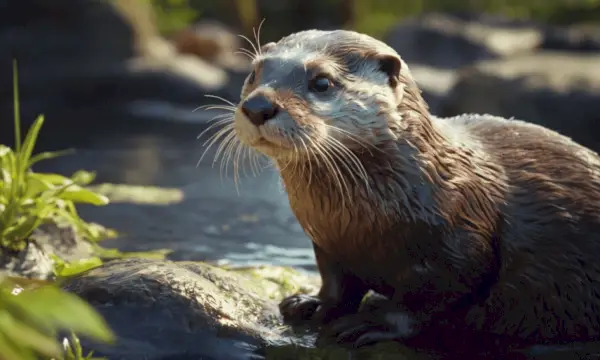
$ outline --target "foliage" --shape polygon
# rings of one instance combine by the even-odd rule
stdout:
[[[83,356],[83,350],[80,343],[79,338],[73,333],[71,333],[71,339],[64,339],[63,344],[65,352],[64,357],[60,360],[107,360],[104,358],[99,358],[93,357],[93,351],[90,351],[87,355]]]
[[[54,273],[58,280],[76,275],[86,271],[97,267],[102,265],[103,263],[102,259],[96,256],[90,258],[82,259],[76,261],[68,262],[65,261],[53,254],[52,255],[54,266]]]
[[[549,23],[600,22],[600,0],[485,0],[414,0],[408,1],[386,0],[321,0],[318,6],[329,9],[333,9],[336,14],[342,13],[343,6],[353,8],[354,19],[346,19],[350,28],[376,36],[381,36],[393,25],[404,18],[424,12],[436,11],[447,12],[461,12],[465,11],[494,14],[500,14],[515,18],[528,19]],[[239,0],[228,2],[231,6],[218,6],[219,3],[223,4],[225,0],[152,0],[152,4],[156,12],[160,30],[164,32],[169,32],[176,28],[184,27],[197,18],[199,13],[215,13],[218,20],[236,18],[241,22],[240,29],[251,30],[250,21],[255,27],[268,12],[264,32],[272,34],[272,40],[287,34],[278,33],[278,28],[287,28],[277,25],[286,25],[295,14],[292,9],[297,5],[297,0],[280,0],[276,10],[266,8],[264,4],[259,10],[257,1]],[[227,9],[237,15],[233,16],[223,13]],[[277,15],[273,16],[275,10]]]
[[[97,240],[102,234],[96,226],[87,224],[79,217],[75,207],[75,203],[86,203],[96,205],[106,205],[109,199],[102,195],[97,194],[83,187],[91,182],[94,178],[94,174],[83,171],[78,171],[70,177],[47,173],[35,173],[30,169],[34,164],[42,160],[54,158],[62,155],[66,152],[45,152],[33,156],[34,146],[45,117],[39,116],[30,128],[21,145],[20,113],[19,107],[17,67],[15,62],[13,83],[14,97],[15,150],[0,144],[0,246],[5,249],[20,250],[25,247],[28,236],[41,224],[50,220],[59,218],[74,224],[81,233],[92,240]]]
[[[34,146],[44,120],[43,116],[38,117],[21,143],[21,138],[17,67],[15,61],[13,68],[15,150],[0,144],[0,245],[3,249],[16,250],[23,249],[29,236],[36,227],[45,222],[58,219],[72,223],[89,239],[96,240],[105,234],[96,226],[87,224],[79,217],[75,209],[75,203],[86,203],[96,205],[106,205],[109,199],[82,187],[93,181],[94,175],[83,171],[77,172],[70,178],[55,174],[36,173],[30,170],[32,166],[39,161],[60,156],[66,152],[49,152],[33,155]],[[54,285],[32,281],[33,289],[25,290],[8,279],[0,277],[0,358],[14,360],[35,360],[41,356],[64,360],[92,360],[92,354],[84,356],[75,332],[105,342],[113,341],[114,336],[100,315],[84,301],[75,295],[62,291]],[[56,271],[63,276],[73,273],[73,269],[98,265],[97,257],[75,265],[58,262]],[[71,330],[71,340],[63,343],[62,348],[56,339],[57,331]]]
[[[198,18],[199,12],[198,10],[191,7],[188,0],[151,0],[154,10],[159,31],[164,34],[170,34],[185,27]]]
[[[73,333],[78,333],[103,342],[113,342],[114,335],[101,316],[94,311],[86,302],[74,295],[63,291],[52,285],[48,285],[29,290],[25,290],[12,284],[9,280],[5,279],[0,284],[0,358],[15,360],[37,360],[40,355],[54,359],[75,360],[91,359],[91,355],[84,357],[78,341]],[[55,339],[57,332],[63,330],[72,330],[71,340],[74,344],[74,349],[70,342],[64,345],[65,356],[59,342]]]
[[[598,20],[600,13],[600,0],[532,0],[528,1],[516,0],[418,0],[407,2],[402,2],[394,0],[378,0],[364,1],[354,0],[356,18],[351,26],[357,30],[377,36],[382,34],[391,26],[403,18],[425,12],[439,11],[444,12],[469,12],[495,14],[500,14],[513,18],[528,19],[550,23],[568,23],[589,21],[594,19]]]

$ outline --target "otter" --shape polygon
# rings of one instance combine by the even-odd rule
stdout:
[[[253,62],[253,70],[244,83],[231,128],[240,144],[266,155],[278,169],[294,215],[312,241],[322,286],[317,295],[292,295],[279,304],[284,322],[316,324],[336,341],[358,347],[383,340],[408,341],[442,324],[458,331],[465,329],[522,340],[528,343],[552,343],[598,338],[600,327],[600,156],[551,129],[523,121],[482,114],[468,114],[442,119],[431,114],[406,63],[391,47],[365,34],[347,30],[305,30],[260,47]],[[367,312],[359,312],[360,303],[369,290],[382,295],[386,299]]]

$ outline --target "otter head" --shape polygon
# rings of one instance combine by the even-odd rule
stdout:
[[[283,38],[279,42],[266,44],[253,62],[254,69],[246,80],[241,93],[241,100],[235,113],[235,131],[241,142],[268,156],[280,165],[293,161],[302,161],[327,151],[337,149],[338,156],[350,150],[354,154],[369,151],[369,147],[377,147],[397,137],[396,128],[402,125],[402,114],[398,110],[408,86],[416,88],[405,64],[398,54],[386,44],[366,35],[346,30],[326,31],[310,30],[296,33]]]

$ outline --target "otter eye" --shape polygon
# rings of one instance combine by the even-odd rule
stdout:
[[[323,75],[320,75],[311,80],[309,87],[311,91],[320,92],[324,92],[328,90],[329,88],[333,86],[333,85],[330,79]]]
[[[248,78],[248,82],[249,84],[253,84],[255,80],[255,71],[253,70],[250,74]]]

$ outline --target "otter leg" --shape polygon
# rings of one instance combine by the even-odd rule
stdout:
[[[469,234],[462,238],[456,232],[452,249],[447,246],[444,253],[423,253],[423,257],[412,259],[411,265],[398,282],[391,284],[394,289],[394,293],[389,301],[372,310],[350,316],[340,319],[323,331],[325,338],[333,338],[339,343],[353,342],[355,347],[375,342],[392,340],[403,341],[412,340],[422,333],[433,330],[445,322],[457,329],[465,326],[465,312],[476,303],[481,303],[489,296],[489,292],[497,281],[500,262],[494,247],[487,246],[481,241]]]
[[[322,279],[322,286],[317,296],[298,294],[285,298],[279,305],[280,311],[286,323],[297,324],[308,322],[313,325],[325,324],[344,315],[356,313],[364,296],[369,289],[360,279],[344,270],[344,268],[334,261],[313,242],[317,265]]]

